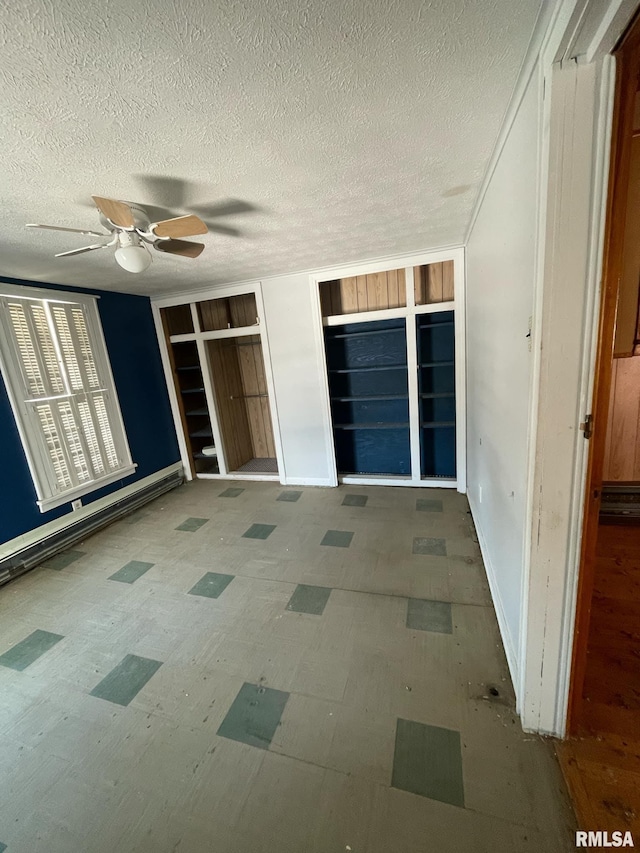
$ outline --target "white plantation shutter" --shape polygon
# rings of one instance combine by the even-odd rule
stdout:
[[[0,345],[5,375],[42,510],[62,503],[134,470],[132,465],[99,324],[95,300],[69,294],[56,294],[57,298],[38,299],[22,295],[21,291],[34,292],[24,288],[10,288],[14,292],[4,294],[0,283],[0,320],[4,334]]]

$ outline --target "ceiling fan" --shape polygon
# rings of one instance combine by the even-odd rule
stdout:
[[[106,241],[56,254],[55,257],[64,257],[115,246],[115,261],[128,272],[139,273],[147,269],[152,259],[146,245],[151,245],[158,251],[190,258],[197,258],[204,249],[204,244],[186,240],[180,238],[208,233],[207,225],[196,215],[186,215],[151,223],[148,215],[142,207],[134,204],[97,196],[91,196],[99,212],[101,225],[109,231],[108,235],[96,231],[41,224],[26,224],[30,228],[38,228],[83,234],[94,237],[111,238]]]

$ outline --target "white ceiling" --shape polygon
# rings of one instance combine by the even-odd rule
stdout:
[[[470,213],[522,63],[541,0],[148,0],[22,0],[2,5],[0,21],[0,275],[148,294],[159,294],[461,243]],[[24,229],[27,221],[96,229],[98,222],[91,193],[167,207],[180,214],[195,205],[210,206],[206,220],[219,228],[203,238],[207,248],[197,261],[155,254],[151,268],[139,276],[121,271],[108,250],[57,260],[52,254],[92,242],[79,235]],[[146,185],[140,175],[168,176],[186,181],[182,200],[176,186]],[[237,228],[241,237],[219,232]]]

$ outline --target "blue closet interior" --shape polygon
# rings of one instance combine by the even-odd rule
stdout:
[[[406,322],[403,318],[380,321],[372,321],[325,327],[325,343],[337,468],[340,474],[378,474],[411,476],[406,329]]]
[[[420,435],[421,477],[456,477],[455,382],[455,331],[453,310],[435,313],[421,314],[416,317]]]

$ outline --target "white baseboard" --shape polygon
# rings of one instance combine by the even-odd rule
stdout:
[[[481,526],[478,520],[479,516],[470,492],[467,497],[475,527],[488,581],[496,615],[516,698],[516,710],[520,714],[521,702],[521,688],[519,662],[516,652],[516,646],[510,633],[497,579],[490,555],[488,545]]]
[[[196,479],[207,480],[218,480],[222,481],[231,480],[254,481],[281,482],[279,474],[275,473],[251,472],[244,473],[234,472],[230,472],[226,474],[202,473],[196,473]]]
[[[323,487],[335,487],[335,483],[328,478],[309,478],[287,477],[283,484],[288,485],[314,486]]]
[[[80,521],[90,517],[129,496],[152,485],[177,471],[183,471],[182,463],[178,462],[140,480],[122,488],[75,511],[71,511],[59,518],[39,526],[0,545],[0,561],[8,558],[48,537],[76,524]]]
[[[457,489],[457,481],[453,479],[436,478],[414,479],[410,477],[387,476],[347,475],[339,475],[339,482],[346,485],[385,486],[399,486],[413,488],[442,488]]]

